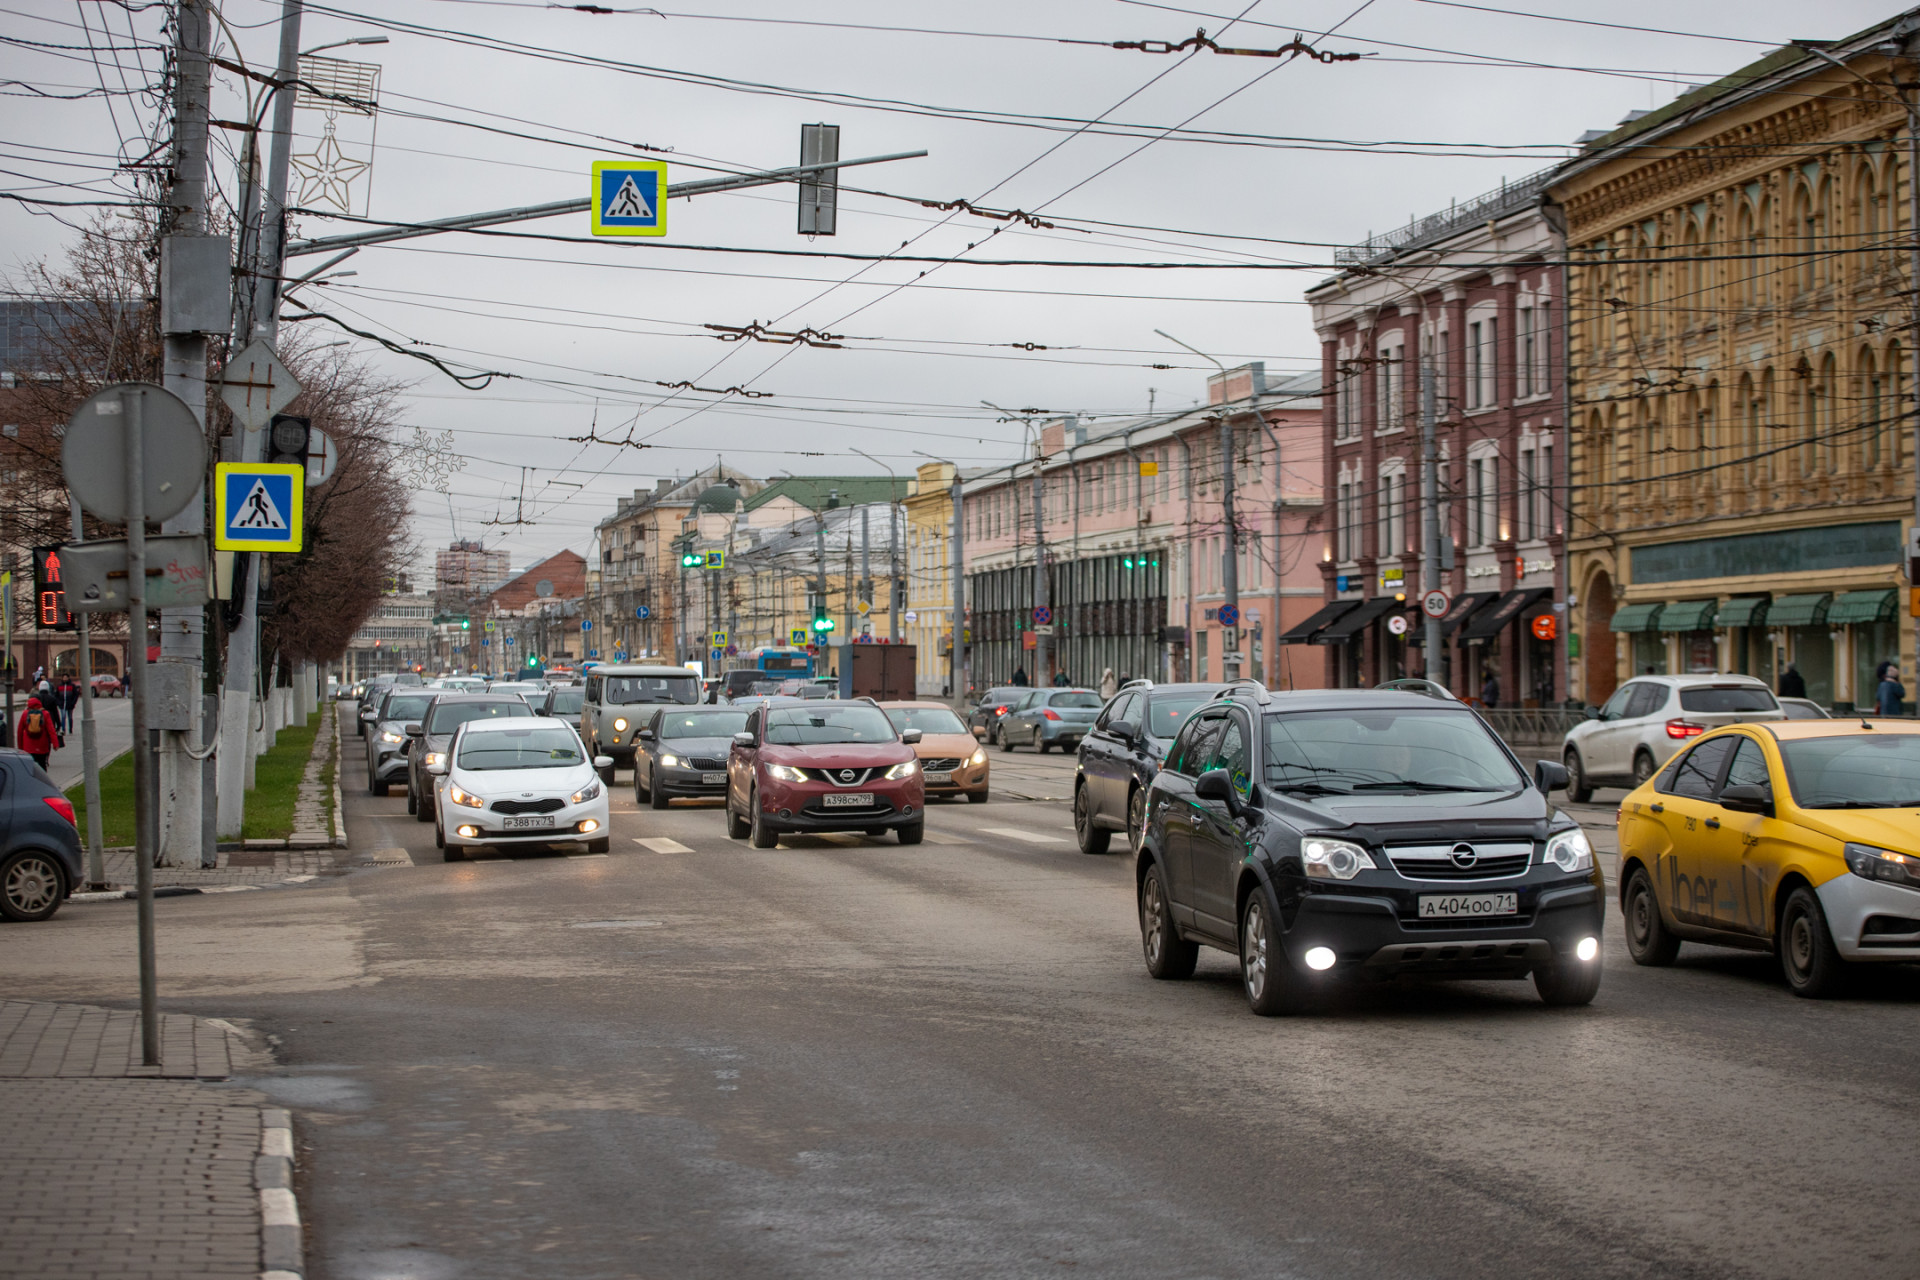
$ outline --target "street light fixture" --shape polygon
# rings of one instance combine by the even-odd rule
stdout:
[[[888,550],[889,604],[889,640],[895,644],[900,640],[899,623],[903,603],[898,562],[898,522],[900,499],[894,495],[889,502],[889,539]],[[888,474],[891,482],[890,491],[898,495],[898,477],[890,466],[876,457],[856,447],[848,446],[852,451],[882,467]]]
[[[1235,445],[1231,413],[1222,412],[1220,416],[1222,459],[1221,504],[1226,546],[1221,568],[1223,584],[1221,670],[1224,678],[1231,682],[1239,677],[1242,661],[1238,639],[1240,624],[1238,569],[1238,531],[1234,505],[1234,459]],[[1154,329],[1156,334],[1214,364],[1223,378],[1221,392],[1224,404],[1226,367],[1216,358],[1160,329]],[[1250,385],[1256,419],[1258,415],[1258,391]],[[1189,610],[1193,603],[1189,592]]]
[[[1051,607],[1047,569],[1044,529],[1044,494],[1043,457],[1037,438],[1034,444],[1033,512],[1035,535],[1035,546],[1032,626],[1035,638],[1035,670],[1033,678],[1034,688],[1047,684],[1050,649],[1049,636],[1038,629],[1044,625],[1039,621],[1042,611]],[[981,404],[1022,422],[1031,438],[1033,430],[1031,415],[1019,414],[982,399]]]

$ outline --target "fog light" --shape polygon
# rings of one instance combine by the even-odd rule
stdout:
[[[457,834],[462,837],[469,838],[477,838],[480,834],[480,829],[471,825],[465,825],[457,828]]]
[[[1307,950],[1304,957],[1305,961],[1309,968],[1318,971],[1323,971],[1332,967],[1336,961],[1336,954],[1332,949],[1324,946],[1316,946]]]
[[[590,833],[597,830],[599,827],[598,821],[590,818],[580,821],[577,825],[578,831],[582,833]]]
[[[1576,945],[1575,952],[1578,959],[1584,962],[1594,960],[1599,953],[1599,944],[1596,938],[1587,937],[1580,940]]]

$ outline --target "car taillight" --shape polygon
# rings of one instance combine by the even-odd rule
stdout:
[[[66,820],[77,827],[76,817],[73,804],[64,796],[56,795],[43,797],[45,803]]]
[[[994,714],[997,716],[1003,716],[1008,713],[1009,708],[1006,706],[1001,706],[994,708]]]
[[[1686,721],[1682,719],[1674,719],[1666,722],[1665,728],[1668,736],[1674,739],[1685,739],[1700,735],[1705,732],[1706,726]]]
[[[1045,718],[1052,721],[1058,721],[1062,718],[1053,710],[1047,707],[1042,713]]]

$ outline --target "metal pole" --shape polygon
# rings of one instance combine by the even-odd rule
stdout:
[[[154,766],[147,737],[146,666],[144,463],[142,421],[144,392],[121,392],[126,452],[126,480],[129,653],[127,666],[131,706],[134,783],[138,953],[143,1065],[160,1064],[160,1042],[155,959],[153,900],[153,860],[155,852],[149,828],[150,780]]]
[[[77,620],[79,643],[78,669],[80,678],[82,711],[81,734],[85,802],[87,811],[88,890],[104,890],[107,886],[104,870],[101,804],[94,698],[91,682],[90,612],[79,612],[74,615]],[[75,542],[84,540],[82,513],[78,498],[70,498]]]
[[[1222,676],[1229,683],[1240,676],[1241,658],[1238,642],[1239,621],[1238,616],[1239,600],[1237,527],[1234,502],[1234,433],[1231,414],[1224,414],[1221,423],[1221,442],[1223,454],[1222,497],[1223,523],[1225,527],[1223,577],[1225,604],[1233,609],[1234,625],[1222,627]]]
[[[1431,355],[1422,361],[1420,376],[1421,398],[1422,489],[1424,564],[1422,583],[1425,591],[1441,590],[1442,545],[1439,516],[1436,426],[1437,412],[1437,387]],[[1425,677],[1436,682],[1444,679],[1444,664],[1441,652],[1441,619],[1423,611],[1424,617]]]
[[[861,576],[860,587],[861,597],[869,606],[869,612],[866,616],[869,620],[866,625],[870,627],[871,608],[873,599],[873,586],[870,571],[870,505],[863,505],[861,509],[861,545],[860,562]]]
[[[1920,326],[1920,90],[1908,104],[1909,273],[1908,296],[1913,300],[1915,324]],[[1920,527],[1920,327],[1909,337],[1910,372],[1915,456],[1915,524]],[[1915,625],[1915,662],[1910,678],[1920,682],[1920,624]],[[1920,37],[1909,35],[1910,56],[1914,56],[1916,65],[1920,67],[1920,53],[1916,53],[1915,43]],[[1920,706],[1920,694],[1916,694],[1916,704]]]
[[[1036,435],[1034,446],[1033,512],[1035,537],[1033,598],[1034,602],[1036,640],[1033,688],[1047,685],[1051,636],[1040,631],[1039,611],[1050,606],[1046,542],[1044,530],[1044,490],[1043,455]],[[1046,625],[1050,630],[1053,625],[1051,618]]]
[[[966,630],[965,603],[963,491],[959,467],[955,464],[951,488],[952,524],[952,546],[951,569],[953,601],[951,619],[950,662],[950,694],[957,710],[963,706],[969,677],[968,665],[963,654]]]

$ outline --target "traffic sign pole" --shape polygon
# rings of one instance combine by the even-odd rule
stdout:
[[[123,432],[126,443],[126,494],[128,641],[127,667],[131,707],[134,789],[138,954],[143,1064],[160,1064],[160,1047],[153,904],[153,798],[151,790],[154,761],[147,745],[147,656],[145,596],[145,510],[142,477],[142,394],[135,393],[121,395]]]
[[[79,649],[78,668],[80,677],[82,714],[81,731],[84,794],[87,811],[88,889],[92,891],[106,890],[107,886],[103,863],[103,839],[97,739],[91,662],[90,611],[74,613],[78,628]],[[84,537],[82,510],[78,498],[70,498],[74,541],[81,541]]]

